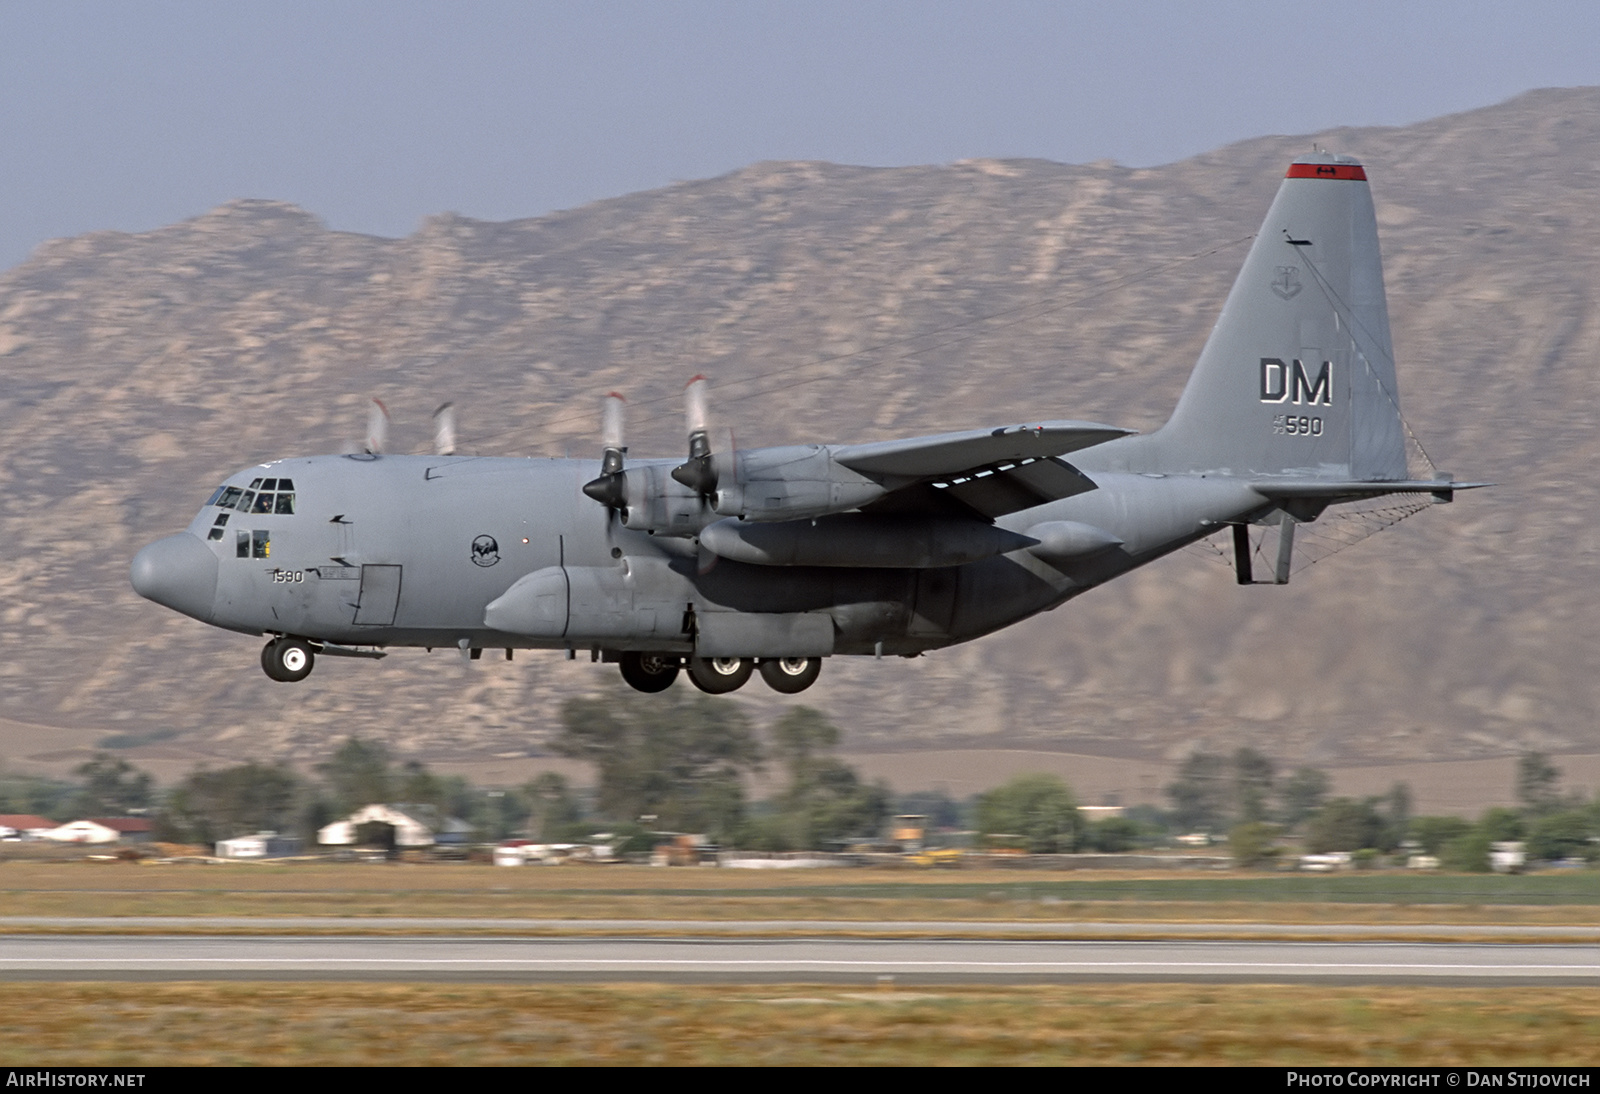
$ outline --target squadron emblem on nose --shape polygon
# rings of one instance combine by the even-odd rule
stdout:
[[[471,561],[476,565],[482,567],[489,567],[495,565],[500,559],[497,540],[493,537],[487,534],[476,536],[471,545]]]

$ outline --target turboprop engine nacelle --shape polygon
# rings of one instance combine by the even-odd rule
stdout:
[[[734,475],[719,474],[711,506],[718,515],[758,522],[801,520],[855,509],[883,497],[896,485],[879,482],[836,462],[827,447],[812,445],[760,449],[736,453]]]
[[[719,518],[707,505],[701,494],[673,478],[670,466],[655,464],[632,467],[621,473],[620,508],[623,525],[628,528],[663,535],[693,536],[706,524]]]

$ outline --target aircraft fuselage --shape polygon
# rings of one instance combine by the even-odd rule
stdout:
[[[192,592],[170,606],[216,626],[248,634],[283,634],[343,645],[621,650],[693,653],[697,629],[708,616],[817,614],[831,625],[831,653],[913,654],[981,636],[1050,607],[1266,506],[1266,500],[1236,478],[1096,472],[1099,489],[1002,517],[996,526],[1021,533],[1048,521],[1072,521],[1105,530],[1122,544],[1064,561],[1021,550],[960,565],[918,569],[753,565],[705,555],[692,535],[659,535],[629,529],[580,493],[596,467],[592,460],[364,455],[285,459],[242,471],[223,484],[248,493],[252,484],[287,479],[293,484],[291,512],[252,512],[206,505],[183,534]],[[486,625],[485,611],[521,579],[542,571],[565,578],[569,603],[559,632],[529,635]],[[571,586],[588,581],[594,592],[589,600]],[[214,594],[206,597],[210,567],[215,566]]]

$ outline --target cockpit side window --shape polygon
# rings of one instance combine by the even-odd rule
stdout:
[[[206,506],[217,505],[219,500],[225,493],[228,488],[220,485],[205,504]]]
[[[234,508],[243,492],[239,487],[227,487],[222,492],[221,498],[214,503],[225,509],[230,509]]]

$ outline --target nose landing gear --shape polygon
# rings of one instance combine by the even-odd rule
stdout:
[[[302,640],[282,637],[268,641],[261,652],[261,666],[268,677],[279,682],[297,682],[307,677],[314,667],[315,655],[310,645]]]
[[[622,654],[620,661],[620,670],[625,681],[636,690],[648,693],[662,692],[672,685],[680,671],[679,658],[668,655],[630,651]]]

